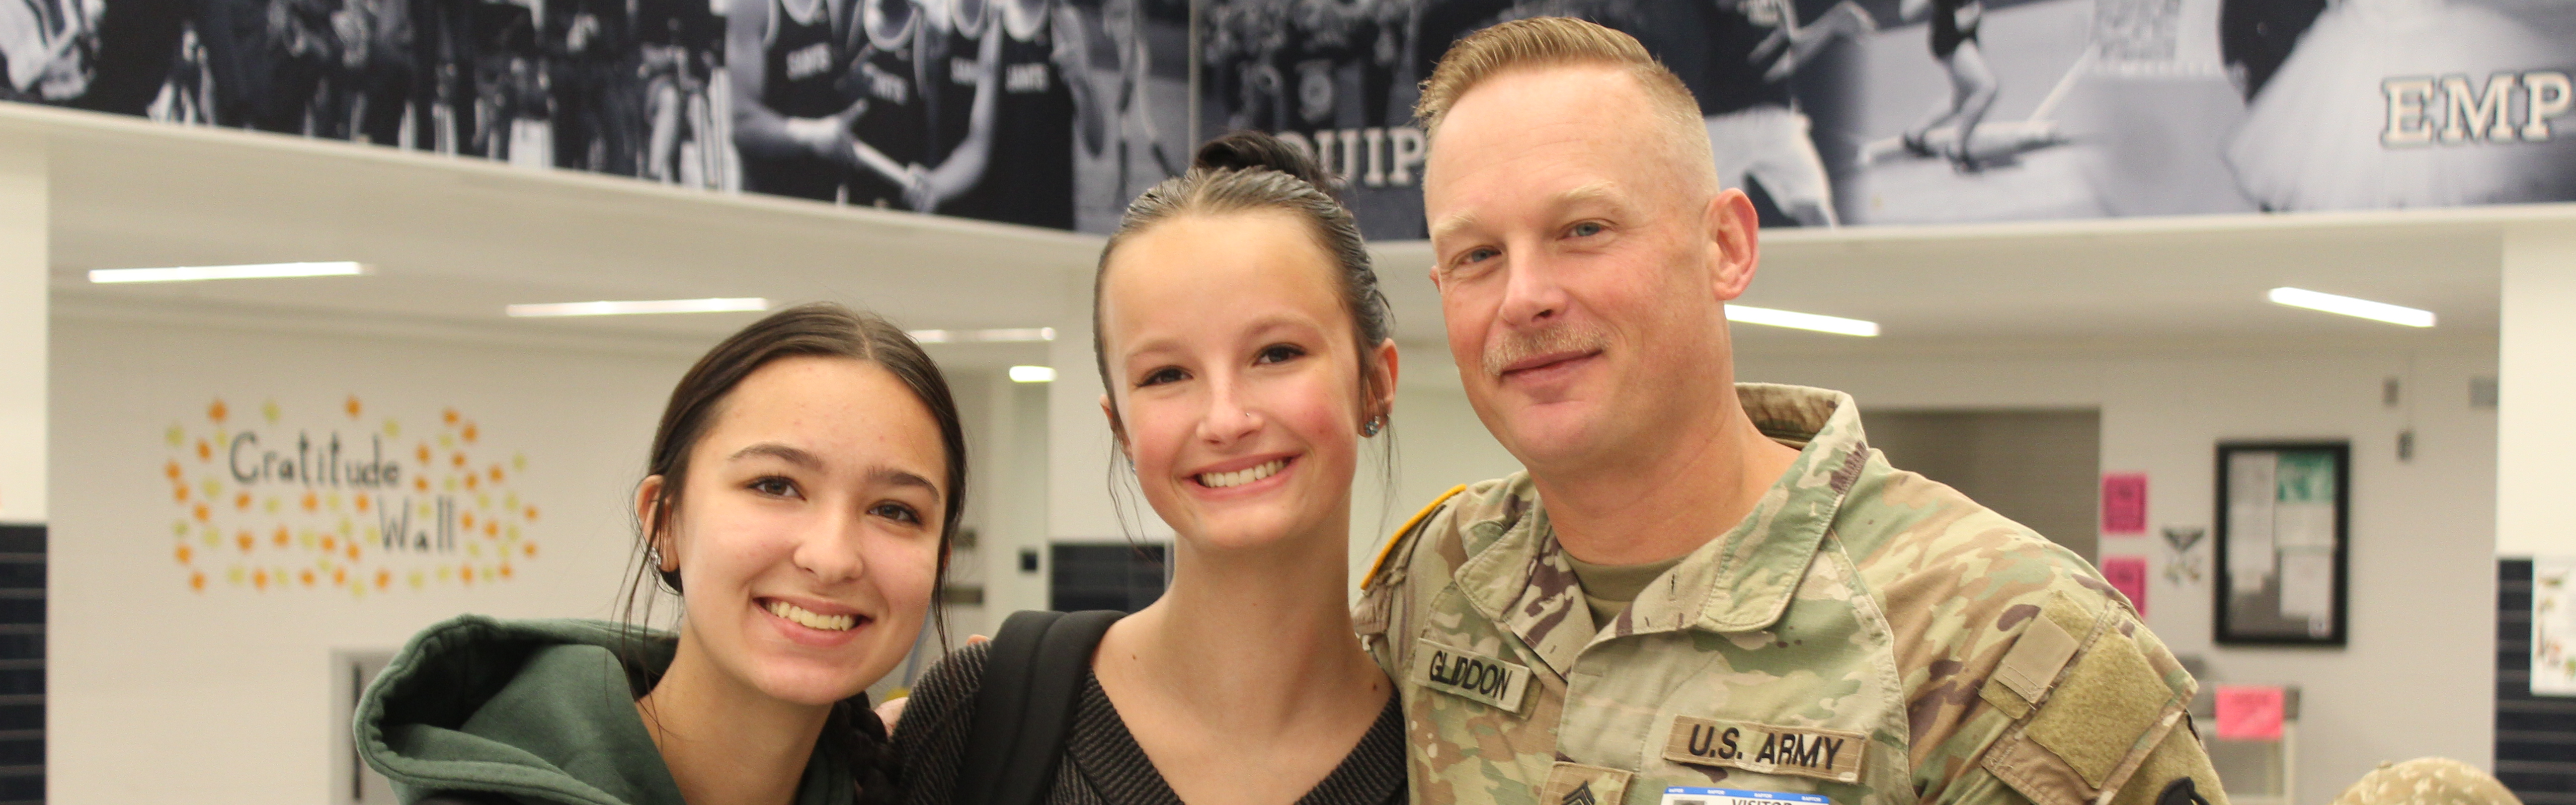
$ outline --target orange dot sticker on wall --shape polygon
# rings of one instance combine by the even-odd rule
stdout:
[[[202,462],[211,460],[212,452],[211,446],[207,440],[199,439],[196,443],[196,453]]]
[[[379,569],[375,577],[375,586],[380,590],[389,588],[393,578],[391,571],[386,569]]]
[[[318,511],[319,505],[319,499],[316,493],[308,491],[303,496],[301,502],[302,508],[308,513]]]
[[[202,593],[205,589],[206,581],[205,576],[203,572],[192,572],[190,580],[190,585],[193,591]]]
[[[187,501],[189,496],[189,489],[183,484],[174,486],[174,501],[183,503]]]
[[[329,553],[337,551],[337,541],[335,537],[331,535],[326,534],[320,538],[322,552]]]
[[[459,578],[462,583],[470,586],[474,580],[474,569],[470,566],[464,566],[459,569]]]
[[[461,515],[461,526],[469,531],[475,527],[475,518],[473,512],[466,512]]]
[[[498,567],[498,573],[504,580],[513,578],[514,574],[512,566],[505,561]]]
[[[316,580],[316,573],[310,568],[302,570],[299,574],[299,579],[303,585],[308,587],[313,586]]]
[[[523,554],[527,557],[534,558],[537,553],[537,545],[533,542],[527,542],[523,544]]]
[[[334,586],[345,586],[347,583],[347,569],[344,567],[333,569],[333,582]]]
[[[359,543],[353,540],[346,544],[346,555],[349,561],[353,562],[358,560],[360,556],[361,550]]]
[[[352,420],[356,420],[361,416],[363,408],[358,398],[352,395],[347,398],[344,405],[344,409],[348,415]]]
[[[479,431],[477,427],[474,423],[469,422],[464,425],[461,435],[465,442],[470,444],[475,442],[478,438]]]
[[[202,522],[208,521],[210,514],[208,507],[203,503],[194,504],[192,513],[195,520]]]
[[[488,472],[489,480],[496,484],[503,482],[504,478],[504,474],[502,468],[496,464],[491,466]],[[173,464],[175,478],[175,463],[174,466]]]
[[[360,513],[365,513],[369,511],[371,506],[371,497],[363,492],[355,496],[354,503],[356,511]]]
[[[467,464],[467,456],[460,451],[453,454],[451,458],[452,467],[461,468]]]
[[[175,482],[180,480],[182,473],[182,469],[177,461],[168,461],[165,466],[165,476],[170,480]]]
[[[474,490],[479,488],[479,476],[468,474],[463,477],[463,485],[469,490]]]
[[[427,479],[421,476],[415,476],[414,481],[414,486],[417,492],[424,493],[429,492],[429,485]]]
[[[247,510],[252,506],[253,498],[248,492],[241,492],[236,495],[234,502],[237,510]]]
[[[460,416],[456,410],[452,408],[448,408],[443,411],[442,416],[445,424],[452,426],[458,423]]]
[[[486,520],[483,529],[487,538],[497,538],[499,534],[499,522],[496,520]]]
[[[426,465],[432,461],[432,451],[427,443],[423,442],[418,445],[415,454],[416,459],[422,464]]]
[[[538,519],[538,509],[535,505],[526,506],[525,513],[525,519],[532,522]]]
[[[289,529],[285,526],[280,525],[273,535],[273,542],[277,547],[282,548],[287,547],[291,541],[291,534]]]
[[[254,572],[253,577],[253,583],[255,587],[264,592],[268,582],[268,575],[266,569],[261,569]]]
[[[225,421],[228,415],[228,406],[219,398],[212,402],[208,409],[209,420],[219,424]]]
[[[242,551],[246,553],[250,552],[256,544],[256,539],[246,530],[238,533],[236,539],[237,543]]]
[[[192,558],[192,551],[187,545],[179,545],[175,551],[175,556],[178,562],[182,564],[187,564],[191,562]]]

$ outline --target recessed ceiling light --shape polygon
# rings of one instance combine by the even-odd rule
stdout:
[[[1728,304],[1725,309],[1729,321],[1807,330],[1862,337],[1877,337],[1880,333],[1879,324],[1870,321],[1780,310],[1733,304]]]
[[[573,302],[567,303],[517,304],[508,305],[505,312],[512,317],[551,317],[619,315],[767,311],[771,305],[769,300],[761,298],[705,298],[696,299]]]
[[[2269,301],[2279,304],[2368,319],[2394,324],[2422,328],[2433,327],[2436,322],[2436,315],[2429,311],[2291,287],[2279,287],[2270,290],[2267,295]]]
[[[90,281],[97,284],[153,282],[201,281],[208,280],[361,275],[371,273],[371,269],[361,263],[341,261],[186,267],[110,269],[96,269],[88,272]]]
[[[1055,370],[1051,366],[1019,365],[1008,368],[1008,376],[1012,381],[1022,383],[1043,383],[1052,382],[1056,376]]]
[[[921,343],[1035,342],[1055,340],[1056,330],[1050,328],[1013,328],[966,330],[927,329],[907,331],[908,336]]]

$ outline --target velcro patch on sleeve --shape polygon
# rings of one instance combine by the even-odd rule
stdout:
[[[1410,679],[1414,684],[1477,701],[1517,715],[1523,709],[1531,673],[1527,667],[1424,638],[1420,638]]]
[[[1798,775],[1842,782],[1857,782],[1865,754],[1865,737],[1857,733],[1775,726],[1748,722],[1721,721],[1685,716],[1676,718],[1662,757],[1673,762],[1706,766],[1728,766],[1766,774]]]
[[[2142,736],[2157,725],[2176,698],[2161,676],[2153,671],[2130,638],[2114,630],[2102,635],[2029,721],[2029,737],[2066,761],[2091,786],[2102,788]]]

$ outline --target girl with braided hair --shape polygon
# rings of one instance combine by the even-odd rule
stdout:
[[[896,800],[886,729],[866,702],[865,689],[898,666],[929,619],[966,488],[960,417],[937,367],[902,331],[875,317],[820,303],[781,310],[720,343],[681,378],[664,413],[634,505],[641,533],[627,604],[668,592],[682,601],[675,633],[595,620],[501,621],[469,614],[431,627],[412,639],[363,695],[355,725],[358,751],[410,803],[512,803],[562,805],[872,805]]]

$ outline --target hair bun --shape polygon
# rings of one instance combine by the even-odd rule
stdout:
[[[1337,182],[1310,153],[1266,132],[1243,130],[1229,133],[1201,145],[1194,155],[1193,168],[1204,170],[1272,170],[1295,177],[1329,194],[1336,194]]]

